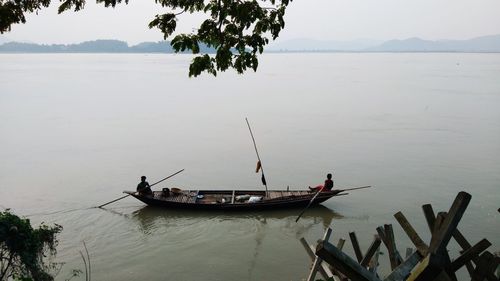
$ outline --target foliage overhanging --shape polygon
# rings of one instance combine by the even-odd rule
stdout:
[[[265,45],[269,43],[269,35],[274,41],[285,26],[284,17],[286,8],[292,0],[154,0],[158,4],[170,12],[157,15],[149,24],[149,28],[158,28],[163,34],[165,40],[175,33],[178,21],[183,13],[200,13],[205,14],[206,18],[195,31],[189,34],[178,34],[171,40],[171,44],[176,52],[189,50],[195,55],[189,68],[189,76],[197,76],[206,71],[214,75],[218,72],[233,68],[240,74],[249,69],[257,70],[258,64],[258,54],[262,53]],[[41,9],[50,5],[51,0],[0,0],[0,34],[11,30],[11,24],[26,23],[25,13],[37,12]],[[69,10],[79,11],[85,7],[85,0],[60,0],[59,13]],[[118,4],[123,3],[128,4],[129,0],[95,0],[107,7],[114,7]],[[200,43],[216,49],[216,55],[200,54]]]
[[[57,269],[58,264],[46,261],[46,259],[55,256],[57,243],[56,235],[62,231],[62,227],[56,224],[53,228],[43,224],[35,230],[28,219],[23,219],[7,211],[5,212],[0,212],[0,280],[11,280],[11,278],[18,280],[52,281],[55,278],[48,272]]]

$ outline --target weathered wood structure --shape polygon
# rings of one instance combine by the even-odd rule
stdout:
[[[371,245],[364,254],[361,250],[355,232],[348,233],[355,253],[354,259],[342,251],[344,240],[340,240],[338,245],[334,246],[328,241],[332,231],[328,228],[323,239],[318,242],[314,255],[314,263],[307,280],[313,280],[317,270],[319,269],[325,280],[359,281],[458,281],[456,271],[465,266],[469,274],[471,281],[499,281],[498,272],[500,257],[486,250],[492,245],[486,238],[473,245],[464,237],[457,227],[471,199],[471,195],[465,192],[459,192],[448,212],[441,212],[435,215],[432,205],[428,204],[421,206],[431,234],[431,239],[428,243],[424,242],[402,212],[398,212],[394,216],[417,250],[407,249],[405,260],[401,255],[396,246],[392,224],[387,224],[376,228],[377,233]],[[392,272],[383,278],[377,274],[378,261],[381,243],[387,248],[390,265]],[[454,259],[450,258],[447,247],[452,237],[462,249],[459,256]],[[301,241],[307,249],[311,247],[302,237]],[[321,262],[327,262],[327,266]]]

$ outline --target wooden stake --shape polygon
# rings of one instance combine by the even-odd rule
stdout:
[[[333,245],[325,241],[320,241],[316,249],[316,254],[320,257],[325,261],[332,265],[349,278],[354,281],[381,281],[377,277],[373,276],[373,274],[364,268],[354,260],[339,250]]]
[[[471,195],[465,192],[460,192],[455,199],[443,223],[438,232],[433,234],[429,248],[430,251],[437,254],[440,250],[445,249],[451,238],[453,233],[462,217],[471,199]]]
[[[311,270],[309,275],[307,279],[307,281],[314,281],[315,276],[318,269],[322,261],[322,259],[321,258],[316,256]],[[324,234],[323,239],[323,241],[328,241],[332,232],[332,229],[328,227]]]
[[[349,232],[350,239],[355,253],[357,259],[359,263],[362,261],[363,257],[358,241],[356,236],[355,232]]]
[[[422,256],[426,256],[429,250],[429,247],[425,244],[405,217],[401,212],[397,212],[394,216],[415,246]]]

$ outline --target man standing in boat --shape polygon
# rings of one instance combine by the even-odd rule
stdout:
[[[141,176],[141,181],[137,186],[137,192],[142,195],[151,195],[153,194],[149,184],[146,180],[146,176]]]
[[[325,181],[324,185],[319,185],[313,188],[311,187],[308,188],[312,191],[316,191],[316,192],[322,189],[322,191],[331,191],[334,185],[334,183],[332,179],[332,174],[330,173],[327,174],[327,178]]]

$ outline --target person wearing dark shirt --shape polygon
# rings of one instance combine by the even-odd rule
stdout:
[[[142,195],[152,195],[152,191],[149,184],[146,180],[146,176],[142,176],[141,178],[141,182],[137,185],[137,192]]]
[[[334,183],[332,179],[332,174],[328,173],[330,174],[327,174],[327,179],[325,181],[324,185],[324,189],[328,191],[331,191],[334,185]]]
[[[325,181],[324,185],[319,185],[313,188],[311,187],[308,188],[312,191],[314,191],[316,192],[322,189],[322,191],[331,191],[334,185],[334,183],[332,179],[332,175],[330,172],[328,175],[327,173],[327,178]]]

